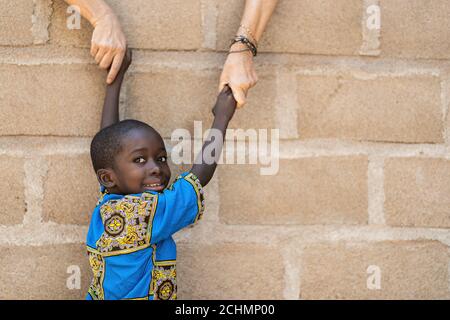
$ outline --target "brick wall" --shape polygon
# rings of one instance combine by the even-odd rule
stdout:
[[[251,92],[248,105],[234,117],[232,128],[280,128],[280,170],[276,176],[260,176],[258,165],[223,165],[206,189],[207,207],[204,218],[198,225],[176,234],[179,250],[179,298],[295,299],[326,298],[352,299],[395,298],[449,299],[450,193],[450,118],[447,113],[450,99],[450,6],[446,0],[281,0],[260,46],[262,53],[255,59],[260,82]],[[83,299],[90,279],[84,243],[97,186],[89,158],[89,143],[99,124],[106,74],[95,66],[89,54],[91,27],[83,20],[80,31],[66,29],[66,4],[55,0],[0,0],[0,191],[4,198],[0,216],[0,298]],[[131,46],[135,49],[134,62],[125,81],[120,115],[147,121],[160,130],[170,145],[170,133],[176,128],[192,129],[194,120],[202,120],[207,128],[228,40],[238,26],[244,0],[109,0],[120,17]],[[366,23],[372,4],[381,7],[381,29],[370,29]],[[74,265],[81,270],[81,289],[69,289],[66,282]]]

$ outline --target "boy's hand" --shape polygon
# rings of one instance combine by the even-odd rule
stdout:
[[[236,109],[236,105],[237,103],[233,96],[232,91],[228,85],[225,86],[220,93],[217,98],[216,103],[212,111],[215,117],[224,118],[229,121],[233,116]]]
[[[132,50],[128,48],[126,50],[125,56],[122,63],[121,67],[118,73],[115,81],[113,83],[117,82],[116,80],[120,80],[119,81],[123,80],[125,74],[132,62]]]

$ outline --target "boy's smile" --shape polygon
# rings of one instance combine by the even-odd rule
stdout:
[[[163,185],[160,183],[156,183],[154,184],[144,184],[144,189],[147,190],[160,191],[164,189],[164,185]]]
[[[130,131],[121,140],[121,148],[114,160],[113,171],[113,180],[115,184],[114,188],[109,188],[111,193],[124,194],[134,194],[141,193],[145,191],[152,191],[161,192],[166,188],[169,182],[171,174],[167,161],[167,153],[162,138],[156,131],[149,129],[138,128]]]

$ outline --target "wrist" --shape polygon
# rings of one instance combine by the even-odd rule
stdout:
[[[116,88],[120,88],[123,82],[124,78],[123,74],[122,76],[118,75],[114,81],[115,82],[113,82],[107,86],[114,89]]]
[[[240,42],[237,42],[233,44],[230,47],[230,51],[233,50],[240,50],[248,48],[246,45]]]
[[[93,27],[95,28],[100,22],[105,21],[109,21],[118,20],[117,17],[110,7],[106,7],[99,11],[95,16],[93,16],[90,22]]]
[[[215,124],[219,124],[221,126],[227,127],[229,123],[231,120],[232,116],[221,114],[216,114],[214,118],[214,122]]]
[[[237,48],[246,48],[250,50],[253,57],[257,55],[257,45],[246,37],[247,36],[241,35],[237,35],[236,37],[231,40],[230,49],[234,46],[238,44],[241,45]],[[231,51],[230,52],[240,53],[241,52],[247,52],[247,50],[243,49],[242,49],[238,51],[237,50]]]
[[[247,55],[253,58],[253,55],[251,51],[245,44],[238,42],[237,42],[230,46],[229,53],[233,53],[238,54]]]

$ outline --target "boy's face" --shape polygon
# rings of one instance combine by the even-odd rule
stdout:
[[[171,174],[167,161],[167,154],[164,143],[160,135],[148,129],[139,128],[130,131],[121,141],[121,149],[114,159],[113,175],[113,179],[115,186],[112,188],[108,188],[111,193],[124,194],[132,194],[141,193],[147,190],[151,190],[161,192],[166,188],[170,180]]]

